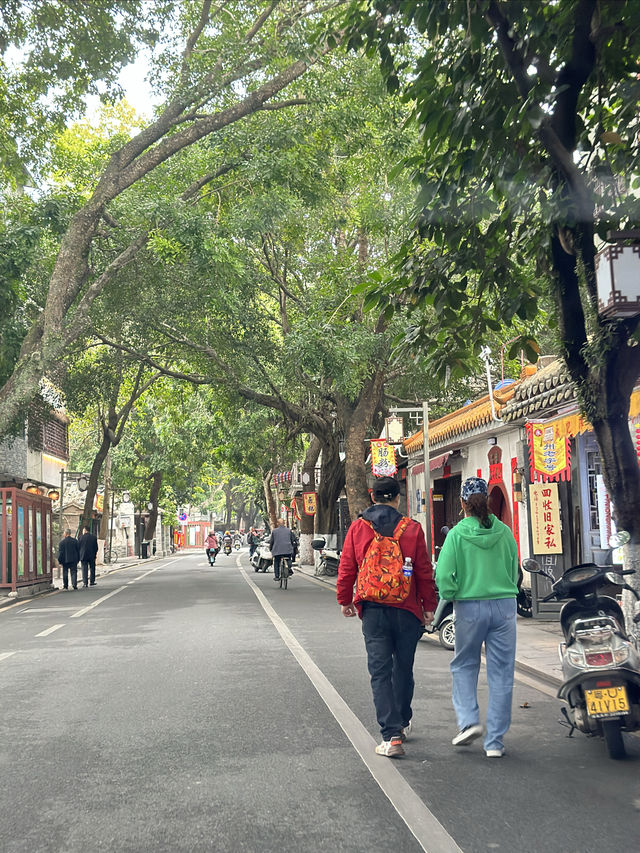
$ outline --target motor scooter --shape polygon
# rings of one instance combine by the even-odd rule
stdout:
[[[250,560],[255,572],[261,572],[265,573],[272,566],[273,560],[269,546],[270,536],[266,536],[261,539],[256,548]]]
[[[312,549],[320,552],[320,559],[319,564],[315,572],[316,576],[329,576],[334,577],[338,575],[338,569],[340,561],[340,551],[334,549],[326,548],[326,539],[323,537],[316,537],[311,542]]]
[[[627,635],[622,610],[615,598],[599,594],[600,587],[614,584],[632,592],[638,601],[639,596],[624,580],[623,575],[634,574],[634,570],[616,570],[591,563],[578,565],[566,570],[557,582],[531,558],[522,562],[526,570],[546,577],[553,582],[552,591],[541,601],[566,600],[559,616],[564,639],[558,648],[564,680],[556,695],[567,704],[561,708],[571,735],[576,728],[588,735],[604,737],[610,758],[619,760],[626,755],[622,731],[640,731],[640,667],[639,636],[640,612],[634,616],[633,637]]]
[[[212,566],[214,565],[217,554],[218,554],[219,548],[215,549],[216,548],[206,548],[206,553],[209,565]]]
[[[232,551],[232,545],[229,543],[224,543],[223,548],[223,553],[227,556],[231,555]]]

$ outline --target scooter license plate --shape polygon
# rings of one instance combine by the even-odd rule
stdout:
[[[585,690],[585,695],[587,712],[590,717],[599,718],[613,716],[618,716],[629,712],[629,702],[625,686],[611,686],[613,687]]]

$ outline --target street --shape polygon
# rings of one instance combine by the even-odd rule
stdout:
[[[0,682],[2,694],[2,801],[0,849],[6,853],[53,851],[389,851],[397,853],[493,850],[556,853],[636,852],[640,830],[640,739],[627,735],[628,760],[609,761],[604,744],[558,725],[560,701],[520,680],[516,682],[513,717],[505,759],[487,760],[480,743],[456,751],[450,744],[456,725],[450,699],[449,653],[433,638],[423,639],[416,650],[414,727],[405,758],[394,762],[372,753],[378,738],[359,620],[342,618],[331,589],[297,572],[284,592],[269,574],[253,573],[246,548],[207,567],[202,552],[120,569],[100,578],[95,588],[55,593],[0,611]]]

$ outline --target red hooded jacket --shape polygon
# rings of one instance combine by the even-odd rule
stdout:
[[[354,587],[357,577],[358,569],[374,536],[373,530],[363,519],[368,520],[380,534],[390,536],[403,516],[389,504],[374,504],[363,513],[363,517],[352,523],[347,532],[340,560],[337,584],[337,602],[344,606],[354,603],[362,618],[362,603],[357,594],[354,599]],[[399,540],[400,548],[404,558],[411,557],[413,565],[413,574],[409,596],[403,602],[387,605],[409,610],[422,622],[423,618],[423,611],[435,611],[437,600],[432,566],[427,554],[424,534],[420,524],[412,520]]]

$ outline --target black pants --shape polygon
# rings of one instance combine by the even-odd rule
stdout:
[[[90,576],[90,583],[95,584],[96,565],[95,558],[92,560],[85,560],[81,561],[82,571],[82,577],[83,583],[86,587]]]
[[[283,559],[288,559],[291,563],[292,559],[292,555],[277,555],[273,557],[273,561],[274,575],[277,580],[280,576],[280,570]]]
[[[400,735],[401,729],[410,723],[412,715],[411,705],[414,689],[413,667],[416,648],[424,629],[415,614],[401,608],[363,602],[362,629],[364,637],[376,716],[384,741]]]
[[[69,570],[71,574],[71,582],[74,589],[77,588],[77,563],[63,563],[63,586],[66,590],[68,588]]]

